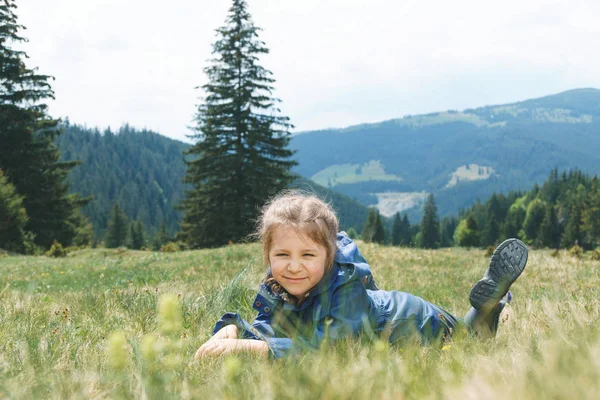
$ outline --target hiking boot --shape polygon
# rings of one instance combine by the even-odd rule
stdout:
[[[496,306],[505,295],[510,287],[523,271],[526,265],[528,257],[528,252],[527,248],[523,242],[517,239],[511,238],[506,240],[498,246],[492,255],[488,270],[483,278],[474,285],[469,295],[469,300],[474,309],[484,311],[490,311]]]
[[[472,333],[473,333],[478,337],[483,339],[495,337],[498,329],[500,316],[506,305],[512,301],[512,294],[509,290],[506,295],[488,312],[483,312],[472,307],[467,313],[464,318],[465,323]]]

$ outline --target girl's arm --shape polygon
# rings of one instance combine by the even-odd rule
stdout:
[[[238,339],[238,327],[235,325],[228,325],[222,328],[198,349],[195,356],[196,359],[209,356],[218,356],[233,353],[240,353],[244,352],[249,353],[255,353],[266,356],[268,352],[268,347],[265,341],[246,339]]]
[[[198,359],[202,357],[213,357],[236,353],[253,353],[264,357],[268,357],[268,348],[267,343],[261,340],[245,339],[233,339],[227,338],[225,339],[212,339],[203,344],[196,353],[195,358]]]

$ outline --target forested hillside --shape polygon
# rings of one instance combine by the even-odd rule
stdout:
[[[507,195],[494,194],[484,203],[478,202],[462,214],[455,236],[457,244],[465,246],[484,246],[493,245],[508,237],[517,237],[536,247],[547,247],[551,248],[570,247],[576,244],[586,249],[593,249],[600,245],[600,182],[597,176],[591,177],[578,170],[559,172],[556,168],[550,172],[547,179],[541,186],[535,185],[532,190],[524,193],[512,192]]]
[[[135,129],[126,125],[116,132],[97,130],[67,123],[64,127],[64,132],[55,140],[64,160],[80,160],[81,164],[72,170],[69,176],[71,191],[94,197],[83,210],[92,223],[97,238],[103,238],[112,207],[117,202],[130,220],[140,220],[148,233],[158,232],[164,217],[169,234],[173,235],[178,231],[181,218],[181,213],[175,209],[181,198],[184,188],[182,181],[185,170],[182,152],[191,145],[170,139],[152,131]],[[313,191],[332,202],[339,215],[343,230],[354,226],[357,231],[361,230],[368,213],[368,207],[346,196],[325,188],[311,181],[299,177],[292,187]]]
[[[184,143],[170,139],[148,130],[137,130],[126,125],[117,132],[100,131],[66,123],[62,134],[55,139],[63,160],[80,160],[81,164],[72,170],[69,176],[71,192],[78,192],[83,196],[92,196],[93,200],[84,208],[85,214],[89,217],[97,237],[103,237],[107,224],[107,219],[114,204],[118,203],[130,220],[140,220],[148,232],[157,232],[164,218],[168,230],[171,234],[177,231],[181,215],[175,208],[183,194],[184,187],[181,181],[185,168],[181,152],[189,146]]]

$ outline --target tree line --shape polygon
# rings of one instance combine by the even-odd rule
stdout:
[[[414,247],[433,249],[441,247],[450,247],[454,245],[454,233],[459,221],[456,217],[445,217],[440,221],[436,202],[433,194],[429,194],[423,208],[423,216],[419,224],[411,225],[407,213],[401,215],[398,211],[393,217],[391,225],[386,231],[386,224],[376,208],[371,207],[360,236],[353,228],[348,232],[350,236],[356,238],[360,237],[363,241],[384,244],[389,244],[393,246]]]
[[[458,217],[446,217],[440,221],[438,215],[434,197],[430,194],[424,206],[423,217],[420,224],[410,225],[406,213],[402,218],[398,212],[394,217],[390,233],[386,233],[385,224],[375,208],[371,208],[361,235],[354,230],[349,231],[353,237],[361,237],[364,241],[399,246],[408,246],[430,248],[458,246],[465,247],[482,247],[495,246],[507,238],[519,238],[531,246],[539,248],[568,248],[577,245],[587,250],[594,249],[600,245],[600,182],[596,175],[590,176],[577,169],[561,172],[554,168],[549,174],[548,178],[541,186],[537,184],[528,192],[512,191],[506,195],[493,193],[486,202],[477,201],[471,208],[461,211]]]
[[[596,175],[590,176],[577,169],[560,172],[555,168],[550,172],[546,181],[540,186],[536,184],[529,192],[511,192],[507,195],[494,194],[484,203],[478,202],[469,209],[462,212],[455,236],[456,244],[463,246],[478,246],[482,247],[494,245],[508,237],[516,237],[535,247],[560,248],[567,248],[577,244],[585,249],[595,249],[600,243],[600,183]]]

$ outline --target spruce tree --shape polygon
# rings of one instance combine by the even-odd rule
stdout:
[[[501,230],[503,238],[520,238],[523,236],[520,234],[526,214],[526,211],[524,207],[519,204],[515,204],[511,205],[508,212],[505,220]]]
[[[394,216],[391,235],[391,245],[395,246],[399,246],[402,242],[403,237],[402,236],[402,220],[398,211]]]
[[[135,226],[135,230],[136,234],[135,239],[135,245],[138,246],[137,249],[141,249],[144,247],[146,239],[145,240],[144,226],[142,220],[137,220]]]
[[[540,228],[537,241],[540,246],[552,248],[558,248],[560,241],[560,232],[557,217],[554,208],[551,204],[547,204],[546,207],[545,215]]]
[[[546,181],[543,185],[540,191],[540,198],[546,202],[551,205],[555,204],[560,194],[560,186],[561,186],[557,168],[554,168],[550,173]]]
[[[168,233],[165,220],[164,218],[161,224],[159,232],[154,236],[153,245],[153,249],[156,250],[160,250],[162,246],[166,244],[170,241],[172,240],[172,239]]]
[[[586,234],[588,243],[594,248],[600,244],[600,184],[597,177],[594,177],[592,184],[592,189],[590,192],[588,206],[584,211],[582,215],[583,228]]]
[[[127,217],[118,204],[114,204],[106,232],[105,241],[105,248],[115,248],[126,245],[127,237],[127,228],[128,226]]]
[[[458,224],[458,219],[455,217],[445,217],[440,224],[440,247],[452,247],[454,244],[454,234]]]
[[[67,173],[78,163],[74,162],[59,162],[59,151],[53,143],[54,137],[59,133],[58,122],[47,114],[47,106],[43,101],[55,98],[49,81],[51,76],[39,74],[36,69],[30,69],[24,64],[27,57],[25,52],[13,49],[12,45],[28,41],[18,33],[25,28],[17,23],[15,0],[3,0],[0,5],[0,167],[23,201],[28,217],[26,229],[35,235],[35,244],[49,249],[55,239],[65,245],[70,245],[77,234],[78,228],[86,223],[76,210],[86,202],[75,195],[68,195]]]
[[[440,233],[439,218],[437,212],[437,208],[433,194],[430,193],[424,207],[424,214],[420,226],[420,231],[421,237],[420,246],[424,248],[434,249],[439,247],[440,243]]]
[[[574,203],[569,207],[567,219],[567,222],[562,240],[562,247],[570,247],[576,244],[583,247],[581,230],[582,220],[582,215],[580,206],[576,203]]]
[[[488,246],[495,245],[500,235],[500,229],[501,231],[500,222],[501,206],[497,195],[494,192],[486,204],[485,211],[485,217],[484,228],[482,231],[482,236],[480,240],[481,245]]]
[[[139,250],[143,247],[144,243],[143,223],[138,220],[136,222],[132,221],[129,225],[128,246],[130,249]]]
[[[369,243],[373,241],[373,237],[375,233],[377,220],[376,211],[374,207],[369,207],[369,212],[364,226],[362,232],[361,236],[363,241]]]
[[[383,225],[383,221],[380,214],[378,210],[376,212],[375,228],[374,233],[372,238],[372,242],[380,244],[384,244],[385,242],[385,230]]]
[[[127,242],[127,248],[136,250],[134,242],[136,234],[135,229],[135,221],[130,221],[127,230],[127,232],[128,230],[126,244]]]
[[[402,220],[402,236],[401,245],[407,246],[411,244],[412,240],[411,227],[408,217],[407,213],[405,213]]]
[[[213,52],[216,56],[204,70],[208,78],[208,83],[202,86],[205,93],[204,102],[198,106],[194,138],[198,141],[187,153],[185,182],[191,185],[180,207],[185,213],[180,236],[191,248],[220,246],[232,241],[240,241],[251,232],[260,206],[271,196],[289,185],[294,180],[289,170],[296,164],[291,158],[293,152],[287,148],[290,138],[291,125],[288,118],[279,115],[278,100],[272,96],[274,80],[270,71],[259,65],[259,57],[268,53],[267,47],[258,38],[259,28],[255,26],[248,11],[246,0],[234,0],[224,26],[216,30],[218,38],[213,47]]]
[[[23,199],[17,194],[13,185],[11,185],[3,174],[2,170],[0,170],[0,249],[21,253],[25,252],[25,248],[26,234],[25,227],[27,220],[26,212],[22,205]]]

